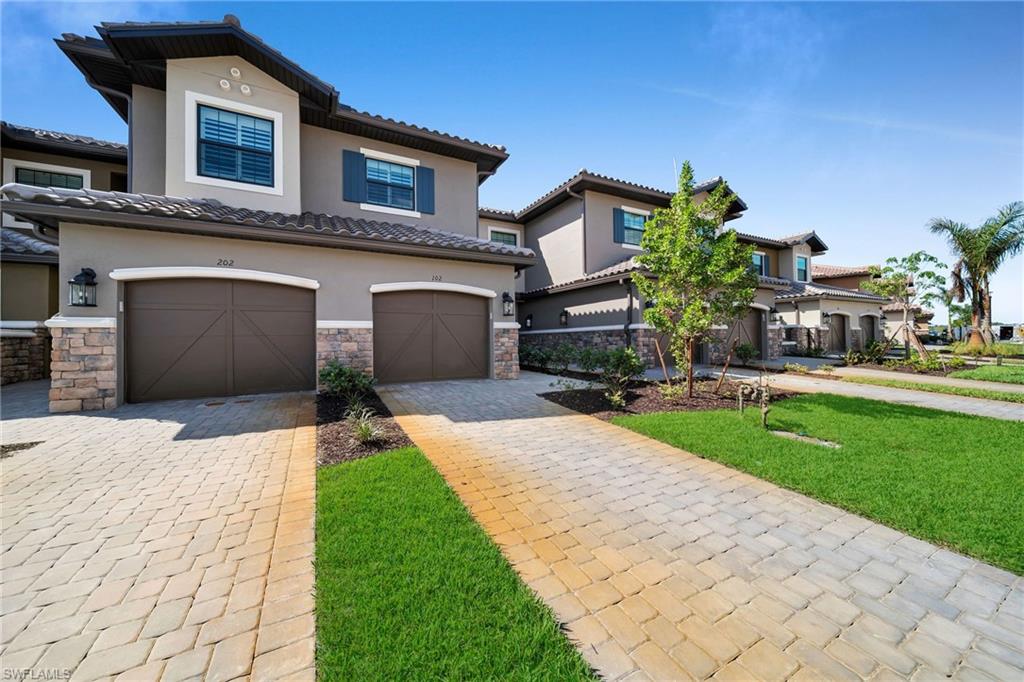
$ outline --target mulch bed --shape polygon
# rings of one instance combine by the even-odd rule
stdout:
[[[348,402],[342,398],[321,393],[317,395],[317,464],[323,466],[370,456],[382,452],[412,445],[412,442],[398,424],[386,406],[376,393],[372,393],[363,398],[362,405],[373,410],[375,414],[373,421],[380,431],[380,438],[368,443],[361,443],[354,438],[352,428],[346,417],[349,407]]]
[[[41,441],[37,441],[33,442],[29,442],[6,444],[0,445],[0,459],[11,457],[16,452],[29,449],[43,442]]]
[[[603,395],[603,390],[599,388],[556,391],[539,394],[544,398],[569,409],[607,421],[616,416],[662,412],[697,411],[725,409],[734,409],[737,405],[737,392],[741,382],[725,381],[719,394],[713,392],[716,381],[708,380],[695,382],[694,396],[690,398],[685,396],[669,401],[661,393],[656,382],[632,384],[626,395],[626,407],[621,410],[614,409]],[[772,402],[793,396],[795,393],[772,389]]]

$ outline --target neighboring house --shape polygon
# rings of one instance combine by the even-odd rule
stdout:
[[[34,229],[33,224],[4,213],[0,251],[0,343],[2,351],[2,384],[49,377],[50,335],[43,323],[59,310],[58,252],[56,235]],[[0,122],[0,155],[2,159],[3,183],[20,183],[28,185],[111,190],[124,190],[126,185],[127,145],[67,133],[44,130]]]
[[[4,210],[60,237],[60,310],[48,323],[54,335],[51,411],[107,408],[124,402],[314,388],[318,369],[331,359],[375,375],[381,382],[472,377],[515,378],[518,372],[518,337],[514,301],[518,271],[536,261],[530,249],[480,238],[477,187],[507,159],[505,149],[366,113],[340,102],[338,91],[247,32],[229,15],[219,22],[169,23],[104,23],[97,28],[100,39],[67,34],[56,44],[129,125],[127,194],[13,184],[4,186]]]
[[[871,266],[846,266],[821,264],[812,268],[815,282],[864,292],[863,283],[872,279]],[[875,330],[877,340],[886,340],[892,338],[902,323],[902,307],[894,303],[887,303],[881,306],[880,326]],[[930,335],[930,323],[935,314],[931,311],[918,307],[913,308],[915,333],[923,340]],[[865,335],[865,340],[871,337]],[[896,340],[902,342],[902,337]]]

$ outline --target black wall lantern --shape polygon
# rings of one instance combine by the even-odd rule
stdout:
[[[524,321],[525,323],[525,328],[528,329],[532,329],[533,323],[533,315],[531,314],[527,314]]]
[[[94,270],[90,268],[83,268],[80,272],[68,281],[69,287],[69,306],[79,306],[96,307],[96,274]]]
[[[560,326],[568,326],[568,320],[569,314],[567,310],[563,309],[559,315],[559,322]]]
[[[503,316],[510,317],[515,315],[515,302],[514,297],[507,292],[503,292],[502,296],[503,312]]]

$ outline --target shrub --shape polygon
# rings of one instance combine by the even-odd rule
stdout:
[[[814,346],[809,346],[804,350],[803,355],[807,357],[818,358],[825,356],[826,350],[821,346],[816,345]]]
[[[959,342],[951,345],[951,350],[955,354],[974,356],[995,357],[1011,357],[1024,355],[1024,344],[1003,342],[991,344],[986,346],[974,347],[970,346],[967,342]]]
[[[852,349],[848,349],[845,353],[843,358],[844,362],[847,366],[855,366],[864,363],[865,359],[862,354]]]
[[[351,411],[348,413],[347,418],[352,428],[353,436],[360,444],[367,444],[379,440],[382,435],[382,431],[377,425],[374,420],[375,414],[373,410],[369,408],[363,408],[360,412]]]
[[[886,344],[876,340],[871,340],[866,343],[862,355],[863,353],[864,361],[877,364],[882,361],[886,352]]]
[[[621,347],[599,353],[597,364],[601,372],[599,380],[604,386],[606,398],[615,405],[613,398],[622,400],[622,406],[624,406],[624,397],[629,383],[637,378],[644,372],[645,366],[634,349],[630,347]]]
[[[319,371],[319,381],[325,392],[332,395],[344,397],[350,403],[359,400],[372,391],[375,380],[371,376],[342,364],[336,360],[331,360]]]
[[[835,369],[834,365],[823,365],[818,369],[822,372],[826,374],[830,374],[834,373]]]
[[[966,362],[963,358],[957,357],[952,357],[944,361],[948,368],[953,369],[960,369],[966,366]]]
[[[687,385],[681,381],[674,384],[659,384],[659,391],[664,399],[668,401],[674,401],[684,397],[687,393]]]
[[[752,360],[759,357],[760,353],[756,347],[749,343],[743,343],[736,346],[735,350],[735,354],[743,365],[747,365]]]
[[[783,367],[785,371],[798,373],[803,374],[808,373],[809,369],[807,366],[797,363],[785,363]]]
[[[602,352],[588,346],[579,351],[576,360],[577,364],[583,372],[592,373],[599,367]]]
[[[576,349],[570,344],[566,342],[561,342],[550,353],[546,366],[549,371],[559,375],[564,374],[575,360],[577,355]]]
[[[549,349],[537,346],[525,346],[520,351],[520,364],[524,366],[546,369],[550,362],[551,351]]]

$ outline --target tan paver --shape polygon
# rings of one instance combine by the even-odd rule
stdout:
[[[828,679],[932,679],[937,675],[968,679],[1024,679],[1024,586],[1022,578],[596,419],[569,412],[535,395],[550,388],[551,378],[526,372],[519,381],[472,381],[390,386],[380,391],[404,428],[419,445],[534,591],[550,605],[590,664],[607,679],[821,680]]]
[[[293,394],[212,401],[182,401],[126,406],[102,413],[47,415],[45,382],[5,386],[2,393],[2,442],[44,441],[3,461],[0,567],[2,571],[3,643],[0,653],[2,675],[38,679],[59,674],[64,679],[231,679],[251,674],[312,674],[312,652],[315,641],[312,590],[315,477],[314,403],[311,395]]]

